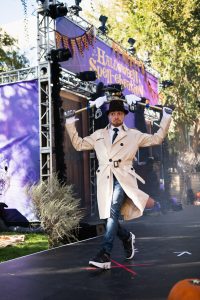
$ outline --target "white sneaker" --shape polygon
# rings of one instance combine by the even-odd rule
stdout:
[[[111,267],[111,263],[109,254],[105,253],[102,249],[96,256],[96,257],[89,261],[89,265],[92,266],[103,269],[110,269]]]
[[[123,245],[124,247],[126,259],[132,259],[135,253],[134,242],[135,244],[135,235],[131,232],[130,231],[130,236],[128,240],[127,241],[123,241]]]

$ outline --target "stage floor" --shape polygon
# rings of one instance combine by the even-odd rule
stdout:
[[[169,212],[165,215],[153,216],[145,216],[137,220],[125,223],[125,226],[136,235],[136,245],[137,250],[134,259],[126,262],[123,257],[123,249],[120,241],[116,240],[112,256],[112,266],[111,270],[101,270],[92,268],[88,266],[89,259],[95,255],[101,241],[101,236],[72,244],[5,262],[0,264],[0,300],[49,300],[60,299],[75,300],[79,299],[90,300],[160,300],[166,300],[169,292],[172,287],[177,281],[188,278],[200,278],[200,207],[190,206],[181,211],[175,212]]]

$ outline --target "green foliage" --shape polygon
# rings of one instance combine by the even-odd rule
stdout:
[[[48,249],[48,240],[47,236],[43,234],[37,233],[31,234],[33,233],[27,233],[29,234],[25,234],[25,239],[23,243],[5,247],[6,248],[1,248],[0,253],[0,262],[3,262],[12,259],[20,257]],[[10,233],[12,232],[2,232],[1,235],[16,235],[16,232]]]
[[[54,247],[62,244],[65,239],[68,242],[72,241],[77,240],[76,235],[80,221],[83,216],[83,213],[79,206],[80,204],[80,199],[75,198],[72,186],[64,184],[60,184],[56,174],[54,174],[49,182],[43,181],[37,184],[32,186],[27,190],[32,200],[36,214],[41,222],[41,226],[49,238],[49,243],[50,247]]]
[[[28,65],[28,61],[25,56],[19,53],[19,49],[15,46],[16,42],[16,40],[10,36],[0,28],[0,72],[2,72],[25,67]]]

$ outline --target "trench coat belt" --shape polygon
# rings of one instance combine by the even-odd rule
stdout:
[[[145,184],[145,182],[143,178],[137,174],[133,168],[132,164],[132,160],[131,162],[127,161],[123,161],[119,162],[117,161],[112,161],[112,163],[102,163],[104,164],[99,163],[99,167],[103,166],[101,167],[112,166],[113,164],[114,168],[116,168],[120,166],[121,167],[126,166],[130,166],[131,173],[129,174],[131,174],[141,182],[144,184]],[[116,167],[116,162],[118,163],[118,166]]]

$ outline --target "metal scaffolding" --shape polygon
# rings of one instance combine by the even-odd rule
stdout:
[[[51,73],[51,69],[50,62],[48,59],[48,55],[51,49],[55,48],[55,36],[54,31],[55,25],[55,21],[50,18],[46,13],[47,10],[50,4],[54,4],[55,1],[46,0],[44,3],[38,6],[37,15],[37,42],[38,64],[38,74],[39,96],[39,121],[40,143],[40,180],[49,180],[54,170],[53,161],[53,134],[52,101]]]
[[[20,81],[37,79],[38,77],[38,68],[36,67],[28,67],[30,68],[26,68],[15,70],[9,71],[0,73],[0,84],[6,84],[16,82],[20,82]]]

